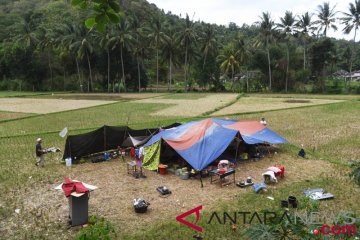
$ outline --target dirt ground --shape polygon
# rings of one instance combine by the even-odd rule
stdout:
[[[122,232],[146,228],[147,224],[162,220],[174,219],[178,214],[202,204],[205,209],[216,208],[219,201],[236,199],[237,196],[247,192],[253,192],[252,188],[241,189],[233,184],[222,187],[216,183],[210,185],[210,178],[203,179],[204,187],[202,188],[198,179],[183,180],[174,174],[160,175],[155,172],[146,171],[147,178],[136,179],[126,171],[126,162],[131,159],[122,160],[117,159],[106,162],[96,163],[87,163],[74,165],[70,168],[59,164],[59,168],[66,168],[67,174],[71,179],[75,179],[100,187],[90,194],[89,207],[89,214],[104,217],[114,223],[116,229]],[[37,227],[42,229],[50,224],[59,226],[62,235],[75,230],[67,228],[68,204],[63,192],[53,189],[64,180],[60,179],[54,183],[47,182],[39,183],[35,191],[29,191],[17,197],[20,214],[13,213],[12,217],[8,218],[8,222],[2,223],[1,230],[5,235],[15,231],[21,231],[25,229],[29,231]],[[236,164],[236,181],[244,180],[250,175],[256,183],[262,181],[262,173],[271,165],[280,164],[285,166],[286,174],[285,178],[280,180],[278,184],[270,186],[270,188],[289,184],[306,179],[316,178],[321,174],[333,170],[328,162],[312,160],[304,160],[278,154],[271,157],[266,157],[258,161],[248,161]],[[149,210],[146,214],[135,214],[132,205],[132,199],[142,197],[151,203]],[[163,185],[167,186],[173,193],[166,198],[161,197],[155,187]],[[312,176],[308,175],[308,169],[312,169]],[[41,169],[36,169],[34,165],[34,171],[41,171]]]
[[[3,111],[19,112],[28,113],[37,113],[41,114],[57,112],[95,106],[107,104],[111,103],[115,103],[116,101],[89,100],[75,100],[53,99],[26,98],[0,98],[0,110]]]

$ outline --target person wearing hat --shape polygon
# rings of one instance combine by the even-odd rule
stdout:
[[[44,167],[44,154],[47,152],[45,148],[44,150],[41,145],[42,141],[42,140],[43,139],[39,138],[35,141],[37,141],[36,148],[36,166],[39,166]]]

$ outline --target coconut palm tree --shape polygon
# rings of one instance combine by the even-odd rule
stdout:
[[[228,74],[229,71],[231,71],[231,76],[232,84],[231,89],[234,90],[233,88],[234,84],[234,75],[235,71],[240,69],[240,58],[239,53],[236,49],[235,44],[232,42],[225,46],[225,47],[221,53],[217,58],[217,59],[220,63],[220,69],[223,73],[224,74]]]
[[[315,29],[314,25],[313,27],[313,22],[311,21],[312,15],[307,12],[306,13],[298,17],[298,21],[296,23],[297,30],[296,31],[298,32],[299,36],[302,40],[303,44],[303,67],[304,71],[306,67],[306,52],[307,40],[308,40],[310,36],[309,33],[313,32]]]
[[[143,65],[143,60],[145,57],[145,52],[146,48],[144,42],[146,42],[144,38],[144,29],[145,28],[141,27],[140,22],[136,15],[132,15],[130,19],[134,34],[135,38],[134,46],[132,50],[137,62],[138,80],[138,91],[141,92],[141,79],[140,68],[140,64]]]
[[[53,72],[51,58],[52,54],[51,53],[52,49],[55,45],[55,39],[54,32],[50,29],[42,29],[42,35],[41,39],[38,44],[38,48],[42,51],[46,51],[48,60],[48,65],[50,73],[50,90],[52,90],[53,84]]]
[[[189,18],[188,14],[186,14],[185,25],[185,27],[181,33],[180,31],[179,41],[182,47],[183,46],[185,50],[184,75],[185,87],[185,90],[187,90],[187,82],[188,84],[187,75],[188,71],[189,49],[190,49],[192,44],[197,40],[197,34],[195,30],[194,24]]]
[[[286,47],[287,47],[286,51],[287,55],[286,69],[285,84],[285,92],[287,92],[288,88],[288,81],[289,63],[290,59],[289,54],[289,45],[295,31],[295,17],[294,17],[292,12],[290,11],[286,11],[285,14],[285,16],[280,18],[280,23],[277,24],[278,28],[281,29],[282,33],[285,35]]]
[[[125,93],[126,91],[126,83],[124,65],[123,55],[124,49],[131,49],[133,45],[134,41],[134,36],[133,38],[131,26],[128,20],[124,18],[121,18],[119,23],[116,26],[116,31],[115,36],[111,37],[109,40],[109,46],[111,46],[113,50],[114,49],[119,46],[120,51],[121,67],[122,73],[122,77],[120,82],[119,80],[119,87],[118,91],[120,92],[121,88],[120,89],[120,84],[122,81],[124,88]]]
[[[203,55],[204,60],[203,63],[203,69],[205,65],[208,55],[212,54],[216,54],[218,42],[217,43],[216,33],[214,27],[210,24],[206,24],[202,34],[200,35],[199,40],[202,44],[201,51]]]
[[[240,33],[237,33],[234,39],[235,48],[236,50],[236,54],[238,57],[240,64],[244,66],[246,64],[250,57],[250,53],[249,46],[245,40],[246,39],[244,35]],[[246,81],[247,91],[249,90],[248,78],[246,77]],[[247,76],[247,72],[246,75]]]
[[[335,31],[337,30],[337,26],[335,25],[336,19],[335,15],[338,13],[335,10],[336,5],[334,5],[331,9],[329,2],[324,2],[323,5],[318,5],[317,15],[318,19],[313,23],[317,24],[318,28],[318,32],[319,34],[322,30],[322,34],[326,37],[327,37],[327,32],[329,28],[331,28]]]
[[[162,50],[162,58],[167,61],[168,61],[169,65],[169,75],[168,88],[169,92],[171,90],[172,82],[172,68],[176,59],[175,57],[178,51],[176,40],[176,35],[170,31],[169,33],[170,34],[165,36],[163,45]]]
[[[274,40],[275,24],[273,20],[271,18],[270,13],[266,12],[267,13],[263,12],[261,18],[260,16],[261,21],[256,23],[260,25],[260,31],[255,42],[255,47],[264,46],[266,50],[268,63],[269,84],[269,90],[271,90],[272,84],[272,77],[271,66],[270,51],[269,49],[270,45]]]
[[[112,36],[113,30],[112,28],[108,27],[102,32],[98,32],[96,38],[98,40],[100,48],[103,49],[105,49],[107,54],[107,88],[108,94],[110,91],[110,40]],[[114,87],[113,90],[114,92]]]
[[[156,92],[158,91],[159,81],[159,51],[161,47],[161,44],[164,42],[165,34],[163,31],[162,18],[161,20],[160,16],[156,16],[152,21],[149,29],[150,33],[148,35],[149,40],[150,38],[151,44],[151,45],[155,47],[156,51],[156,65],[157,63],[156,70],[156,77],[157,83]]]
[[[86,34],[85,31],[83,24],[74,24],[68,23],[62,25],[58,28],[56,30],[58,35],[63,37],[60,37],[60,43],[62,50],[62,52],[66,53],[67,52],[71,53],[71,54],[75,60],[78,75],[79,87],[80,91],[83,92],[83,81],[82,74],[80,74],[80,68],[79,59],[77,53],[78,49],[74,47],[80,45],[73,45],[73,44],[82,40],[84,35]]]
[[[89,72],[88,91],[89,92],[93,90],[93,88],[92,69],[90,59],[91,54],[92,54],[94,49],[91,40],[92,36],[88,32],[81,41],[77,41],[70,45],[70,50],[77,49],[77,54],[78,58],[83,59],[85,56],[87,61]]]
[[[352,79],[352,72],[353,56],[355,52],[356,36],[358,28],[359,30],[360,24],[360,0],[355,0],[355,3],[349,3],[349,11],[348,13],[344,12],[342,13],[346,16],[345,17],[341,18],[342,22],[345,26],[343,30],[344,33],[349,34],[353,29],[354,31],[353,46],[353,50],[351,55],[350,58],[350,71],[351,81]]]

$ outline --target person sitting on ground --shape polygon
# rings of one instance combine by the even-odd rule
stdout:
[[[299,156],[303,158],[305,158],[306,153],[305,152],[304,148],[302,147],[304,147],[302,143],[301,146],[301,148],[298,154],[298,156]]]
[[[267,125],[267,123],[265,119],[266,118],[261,118],[260,123],[265,126]]]
[[[42,143],[42,139],[40,138],[37,139],[36,150],[36,160],[37,160],[35,165],[38,166],[44,167],[44,154],[48,153],[47,152],[47,150],[42,148],[41,143]]]

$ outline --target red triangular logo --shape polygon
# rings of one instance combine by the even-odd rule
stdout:
[[[203,230],[202,228],[196,225],[195,225],[198,221],[200,217],[200,210],[202,210],[202,205],[201,205],[197,207],[180,215],[176,217],[176,220],[181,223],[197,231],[202,232]],[[194,213],[195,212],[196,214],[196,219],[195,224],[189,222],[183,219],[186,217]]]

